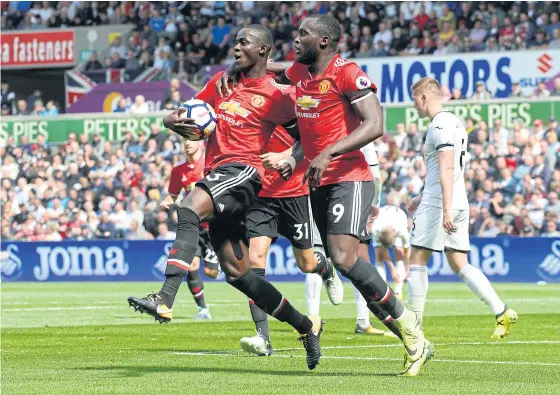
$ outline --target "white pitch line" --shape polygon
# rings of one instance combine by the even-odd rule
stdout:
[[[102,301],[93,306],[79,306],[57,307],[51,307],[51,305],[59,305],[69,303],[61,301],[53,301],[43,304],[50,307],[41,307],[43,308],[34,307],[4,308],[3,311],[12,311],[16,312],[25,311],[32,311],[49,310],[53,311],[60,310],[86,310],[91,309],[106,308],[110,309],[122,307],[124,304],[115,304],[114,301]],[[452,304],[460,302],[464,304],[480,304],[479,300],[457,299],[434,299],[426,301],[429,305],[431,303],[440,304]],[[545,303],[560,302],[560,298],[530,298],[526,299],[512,299],[507,301],[514,303],[515,301],[527,303]],[[240,302],[233,300],[219,300],[207,304],[211,307],[232,306],[247,306],[248,304],[244,302]],[[4,300],[2,304],[4,306],[19,305],[36,305],[36,301],[8,301]],[[305,303],[304,299],[294,299],[293,303]],[[322,301],[320,305],[331,305],[330,301]],[[354,301],[343,301],[342,304],[354,304]],[[182,305],[178,304],[179,308]]]
[[[560,363],[539,362],[521,361],[495,361],[473,360],[436,359],[432,359],[431,362],[444,363],[479,364],[502,365],[544,366],[551,366],[555,367],[560,366]],[[171,354],[176,355],[203,356],[225,356],[229,357],[233,356],[242,357],[249,357],[251,356],[240,351],[209,351],[205,352],[171,352]],[[322,359],[354,360],[373,361],[402,361],[402,358],[382,357],[367,357],[345,356],[321,356]],[[276,355],[272,358],[297,358],[301,355]],[[349,347],[338,346],[340,347],[323,347],[323,349],[342,348],[351,348]],[[524,344],[523,342],[517,342],[517,344]],[[390,347],[395,345],[386,345]]]
[[[544,340],[540,341],[536,340],[534,341],[528,340],[530,341],[518,341],[496,342],[459,342],[443,343],[435,344],[433,345],[438,347],[443,346],[454,346],[477,345],[490,345],[497,346],[521,344],[560,344],[560,340]],[[365,345],[334,346],[324,346],[320,349],[350,349],[373,348],[387,348],[402,347],[402,344],[398,343],[399,344],[387,344]],[[297,351],[302,349],[300,348],[276,348],[273,350],[277,352],[290,351]]]

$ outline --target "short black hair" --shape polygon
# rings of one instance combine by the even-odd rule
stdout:
[[[250,33],[255,36],[257,40],[256,45],[266,45],[269,51],[272,49],[273,39],[271,31],[266,27],[262,25],[256,24],[248,25],[246,29],[250,30]]]
[[[325,36],[329,37],[331,47],[336,48],[341,38],[342,29],[340,24],[334,17],[327,15],[313,15],[315,16],[310,16],[316,20],[315,29],[320,36]]]

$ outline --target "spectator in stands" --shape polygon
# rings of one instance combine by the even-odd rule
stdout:
[[[522,98],[523,96],[523,94],[521,90],[520,85],[518,81],[514,81],[512,84],[512,89],[509,95],[510,98]]]
[[[488,100],[492,98],[491,94],[488,91],[484,82],[479,80],[476,84],[476,89],[472,97],[472,100]]]
[[[9,89],[9,84],[5,82],[1,82],[1,105],[4,109],[4,107],[8,109],[8,113],[4,115],[12,115],[14,109],[16,96],[14,92]]]
[[[89,60],[86,64],[84,68],[84,70],[88,71],[97,70],[103,69],[103,67],[97,58],[97,53],[93,52]]]
[[[122,44],[120,35],[119,35],[114,38],[114,39],[110,47],[109,48],[109,56],[113,59],[114,59],[113,55],[118,53],[118,57],[123,59],[126,58],[127,52],[127,48]]]
[[[539,83],[537,88],[532,96],[532,98],[545,98],[550,96],[550,91],[546,88],[546,84],[545,83],[541,81]]]
[[[149,107],[145,100],[144,96],[140,95],[136,95],[134,103],[130,106],[129,112],[132,114],[145,114],[149,113]]]
[[[560,96],[560,77],[556,77],[553,81],[553,89],[550,93],[551,96]]]
[[[27,109],[27,102],[24,100],[18,100],[17,105],[16,115],[29,115],[29,111]]]
[[[548,41],[545,36],[545,34],[542,30],[538,30],[536,33],[535,39],[530,43],[530,47],[534,49],[546,49],[548,46]]]
[[[123,96],[121,96],[118,101],[116,106],[114,107],[113,112],[114,113],[125,113],[129,111],[129,108],[127,99]]]
[[[30,109],[32,108],[35,109],[35,105],[37,101],[42,99],[42,93],[40,89],[36,89],[32,92],[34,93],[28,97],[27,100],[27,108]]]
[[[134,73],[141,69],[141,66],[139,61],[135,55],[133,50],[129,50],[127,58],[123,66],[124,67],[126,72],[130,73]]]
[[[454,89],[453,87],[452,94],[450,100],[465,100],[466,98],[462,93],[461,89],[457,87],[455,87]]]

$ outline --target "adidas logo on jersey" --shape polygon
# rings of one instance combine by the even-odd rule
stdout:
[[[340,67],[345,65],[351,62],[348,62],[350,61],[340,58],[334,62],[335,67]]]

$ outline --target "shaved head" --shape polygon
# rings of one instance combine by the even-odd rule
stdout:
[[[340,23],[333,17],[328,15],[320,15],[316,16],[312,16],[309,18],[313,18],[315,22],[313,27],[319,36],[329,38],[329,46],[332,48],[336,48],[341,38],[342,30]]]
[[[264,26],[256,24],[248,25],[246,29],[249,35],[253,37],[256,45],[267,45],[267,53],[269,53],[272,47],[273,41],[272,34],[268,28]]]

